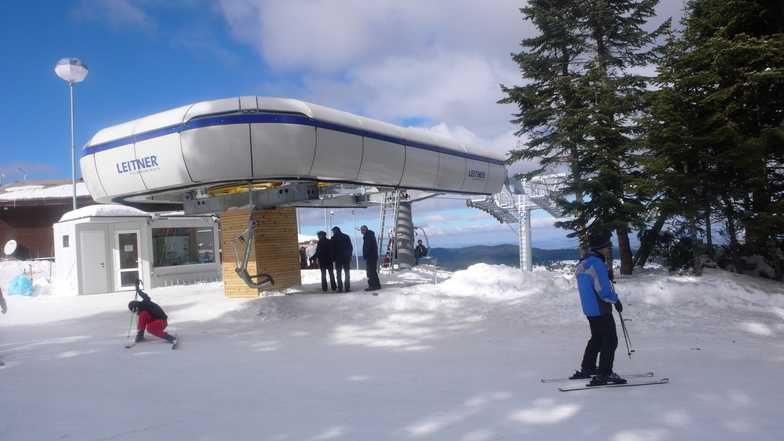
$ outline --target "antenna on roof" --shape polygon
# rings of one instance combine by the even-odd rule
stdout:
[[[19,168],[19,169],[23,174],[23,180],[26,181],[27,174],[23,169]]]

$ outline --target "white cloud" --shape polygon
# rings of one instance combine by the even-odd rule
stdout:
[[[517,68],[509,57],[531,26],[523,21],[517,0],[493,0],[482,2],[467,0],[379,0],[371,2],[359,0],[291,0],[284,2],[267,2],[259,0],[222,0],[220,6],[235,38],[254,47],[268,65],[282,75],[291,74],[299,76],[298,91],[289,84],[264,84],[268,88],[293,93],[295,97],[393,123],[401,123],[412,119],[465,127],[485,138],[494,138],[513,129],[508,122],[514,107],[495,104],[502,97],[499,83],[514,83],[518,77]]]
[[[467,211],[463,214],[440,213],[424,216],[423,220],[429,224],[438,222],[443,223],[457,221],[463,221],[486,220],[490,219],[489,215],[483,212],[477,210],[475,211]]]
[[[220,6],[236,36],[243,41],[254,45],[273,66],[283,69],[310,69],[322,72],[342,71],[349,66],[375,64],[380,60],[398,57],[402,54],[426,55],[431,48],[445,48],[451,51],[467,52],[512,51],[516,40],[507,41],[498,48],[498,37],[519,26],[521,16],[517,16],[520,3],[515,0],[493,0],[482,2],[470,0],[376,0],[372,2],[361,0],[289,0],[285,2],[272,2],[261,0],[221,0]]]

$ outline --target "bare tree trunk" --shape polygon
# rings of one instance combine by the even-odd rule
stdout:
[[[618,239],[618,244],[621,264],[620,271],[621,275],[632,275],[633,271],[633,256],[631,251],[630,242],[628,235],[628,228],[624,227],[616,230],[616,234]]]
[[[700,259],[700,253],[698,241],[697,230],[697,226],[696,219],[692,216],[689,220],[689,225],[690,235],[692,243],[692,249],[693,263],[695,276],[702,276],[702,267]]]
[[[730,254],[736,270],[736,273],[740,274],[744,274],[745,266],[741,260],[739,254],[739,250],[737,238],[737,233],[735,223],[735,211],[731,202],[727,196],[723,197],[725,217],[726,217],[728,228],[728,233],[730,241]]]
[[[778,243],[777,239],[775,235],[770,235],[769,242],[772,263],[774,271],[774,276],[775,280],[782,281],[782,267],[781,262],[778,255]]]
[[[710,210],[705,214],[706,236],[707,254],[712,260],[716,261],[716,255],[712,240],[711,214]]]
[[[651,237],[644,236],[642,241],[633,261],[633,266],[637,266],[644,267],[653,249],[654,239]],[[647,233],[650,235],[658,235],[661,231],[668,217],[668,214],[661,212],[652,227]]]

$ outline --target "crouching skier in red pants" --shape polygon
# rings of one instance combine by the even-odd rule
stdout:
[[[133,301],[129,302],[128,307],[130,311],[138,313],[138,332],[135,341],[139,342],[145,339],[144,335],[145,329],[151,334],[160,338],[164,339],[170,343],[176,344],[176,337],[164,332],[168,324],[167,320],[167,316],[159,305],[151,301],[150,297],[145,293],[139,289],[137,281],[137,292],[143,301]]]

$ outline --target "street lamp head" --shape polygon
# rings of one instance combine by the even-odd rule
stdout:
[[[84,80],[88,72],[88,68],[86,64],[75,58],[64,58],[59,60],[56,66],[55,71],[58,76],[70,83],[80,82]]]

